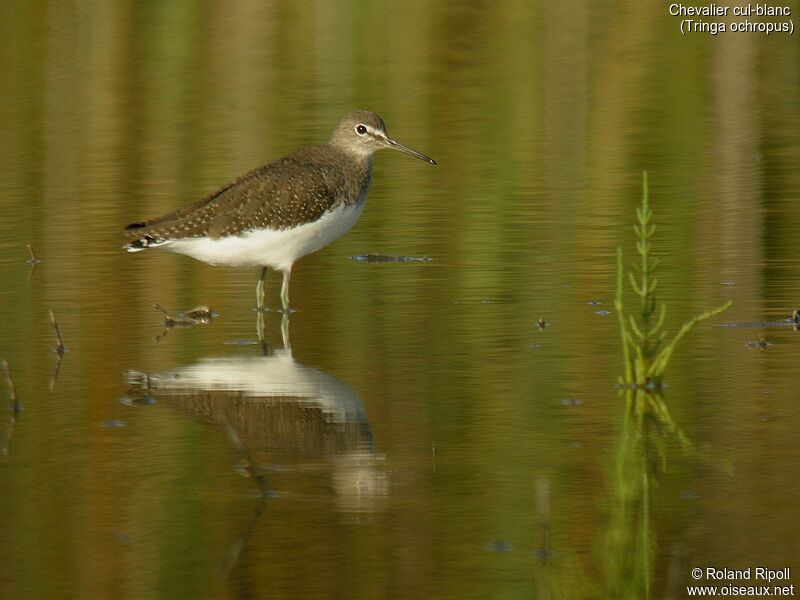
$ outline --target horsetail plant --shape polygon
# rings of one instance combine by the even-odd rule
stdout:
[[[621,384],[631,387],[651,387],[660,384],[667,366],[678,342],[697,324],[726,310],[732,305],[732,301],[696,316],[685,323],[667,344],[664,328],[667,307],[662,302],[657,309],[656,292],[659,280],[653,276],[659,261],[651,257],[651,240],[657,227],[652,221],[653,213],[649,206],[647,171],[643,172],[642,204],[636,209],[637,223],[633,226],[637,237],[636,246],[640,261],[635,270],[628,270],[628,281],[635,295],[639,298],[640,312],[637,319],[635,314],[626,312],[623,301],[624,289],[624,270],[622,247],[617,248],[617,273],[615,307],[618,317],[623,348],[624,369]]]

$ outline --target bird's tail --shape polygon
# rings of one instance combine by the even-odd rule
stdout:
[[[142,241],[144,240],[137,240],[123,245],[122,248],[130,252],[138,252],[147,248],[147,244]]]
[[[143,235],[142,237],[124,245],[123,248],[129,252],[136,252],[144,250],[148,248],[156,247],[165,244],[168,240],[159,239],[150,235]],[[125,231],[130,233],[142,228],[146,227],[146,223],[134,223],[126,226]]]

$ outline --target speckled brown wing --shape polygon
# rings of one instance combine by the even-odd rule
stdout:
[[[285,229],[316,220],[336,204],[344,201],[343,171],[335,154],[322,161],[319,147],[304,149],[294,154],[259,168],[227,184],[212,194],[189,206],[154,220],[126,226],[126,234],[138,240],[129,245],[142,249],[169,240],[208,236],[213,238],[239,234],[250,229]],[[308,161],[312,154],[315,158],[313,164]]]
[[[287,229],[316,220],[338,203],[343,201],[343,173],[332,164],[310,164],[303,162],[302,155],[289,157],[268,165],[264,174],[254,179],[240,189],[236,201],[225,210],[217,213],[205,234],[213,238],[235,235],[254,229]]]

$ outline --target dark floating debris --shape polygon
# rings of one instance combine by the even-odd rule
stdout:
[[[215,312],[210,306],[198,306],[193,309],[173,315],[163,308],[160,304],[156,303],[153,307],[165,315],[165,325],[172,327],[184,325],[191,326],[210,323],[214,319],[218,317],[219,313]]]
[[[717,324],[716,327],[739,328],[769,328],[784,327],[790,324],[795,331],[800,331],[800,309],[795,308],[793,311],[791,316],[781,321],[753,322],[737,322]]]
[[[573,407],[581,406],[583,404],[582,400],[576,398],[570,397],[572,398],[566,398],[561,400],[560,403],[562,406]]]
[[[190,328],[199,325],[204,325],[208,324],[221,315],[208,306],[199,306],[187,311],[181,312],[174,315],[163,308],[160,304],[156,303],[153,307],[165,316],[163,323],[164,329],[161,334],[156,337],[156,343],[165,337],[172,328]]]
[[[121,544],[129,544],[133,541],[130,535],[126,533],[114,533],[114,539]]]
[[[792,324],[788,319],[783,321],[773,322],[737,322],[714,324],[714,327],[733,328],[761,328],[784,327],[788,324]]]
[[[379,263],[392,262],[429,262],[433,260],[433,258],[428,256],[415,257],[409,256],[399,256],[368,253],[369,254],[351,256],[350,259],[361,262]]]
[[[156,403],[156,399],[151,396],[146,395],[142,396],[133,397],[125,395],[118,400],[123,405],[132,407],[145,406],[152,405]]]
[[[260,345],[262,342],[258,340],[244,339],[232,339],[224,342],[227,345],[239,346]]]
[[[770,346],[772,346],[772,343],[768,342],[764,334],[760,334],[758,337],[758,340],[752,341],[747,341],[745,345],[750,348],[756,348],[763,352],[765,350]]]
[[[592,306],[597,306],[602,305],[602,301],[594,299],[592,300],[590,300],[586,303]]]
[[[536,325],[540,331],[542,331],[546,328],[551,326],[551,324],[546,322],[544,319],[540,318],[537,323]]]
[[[510,552],[513,548],[511,543],[507,541],[503,540],[497,540],[490,543],[486,546],[486,551],[494,553],[505,553]]]

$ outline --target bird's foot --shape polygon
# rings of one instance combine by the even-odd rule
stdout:
[[[293,314],[298,311],[294,307],[289,307],[288,310],[283,307],[271,308],[267,306],[261,307],[254,307],[250,309],[254,312],[261,313]]]

